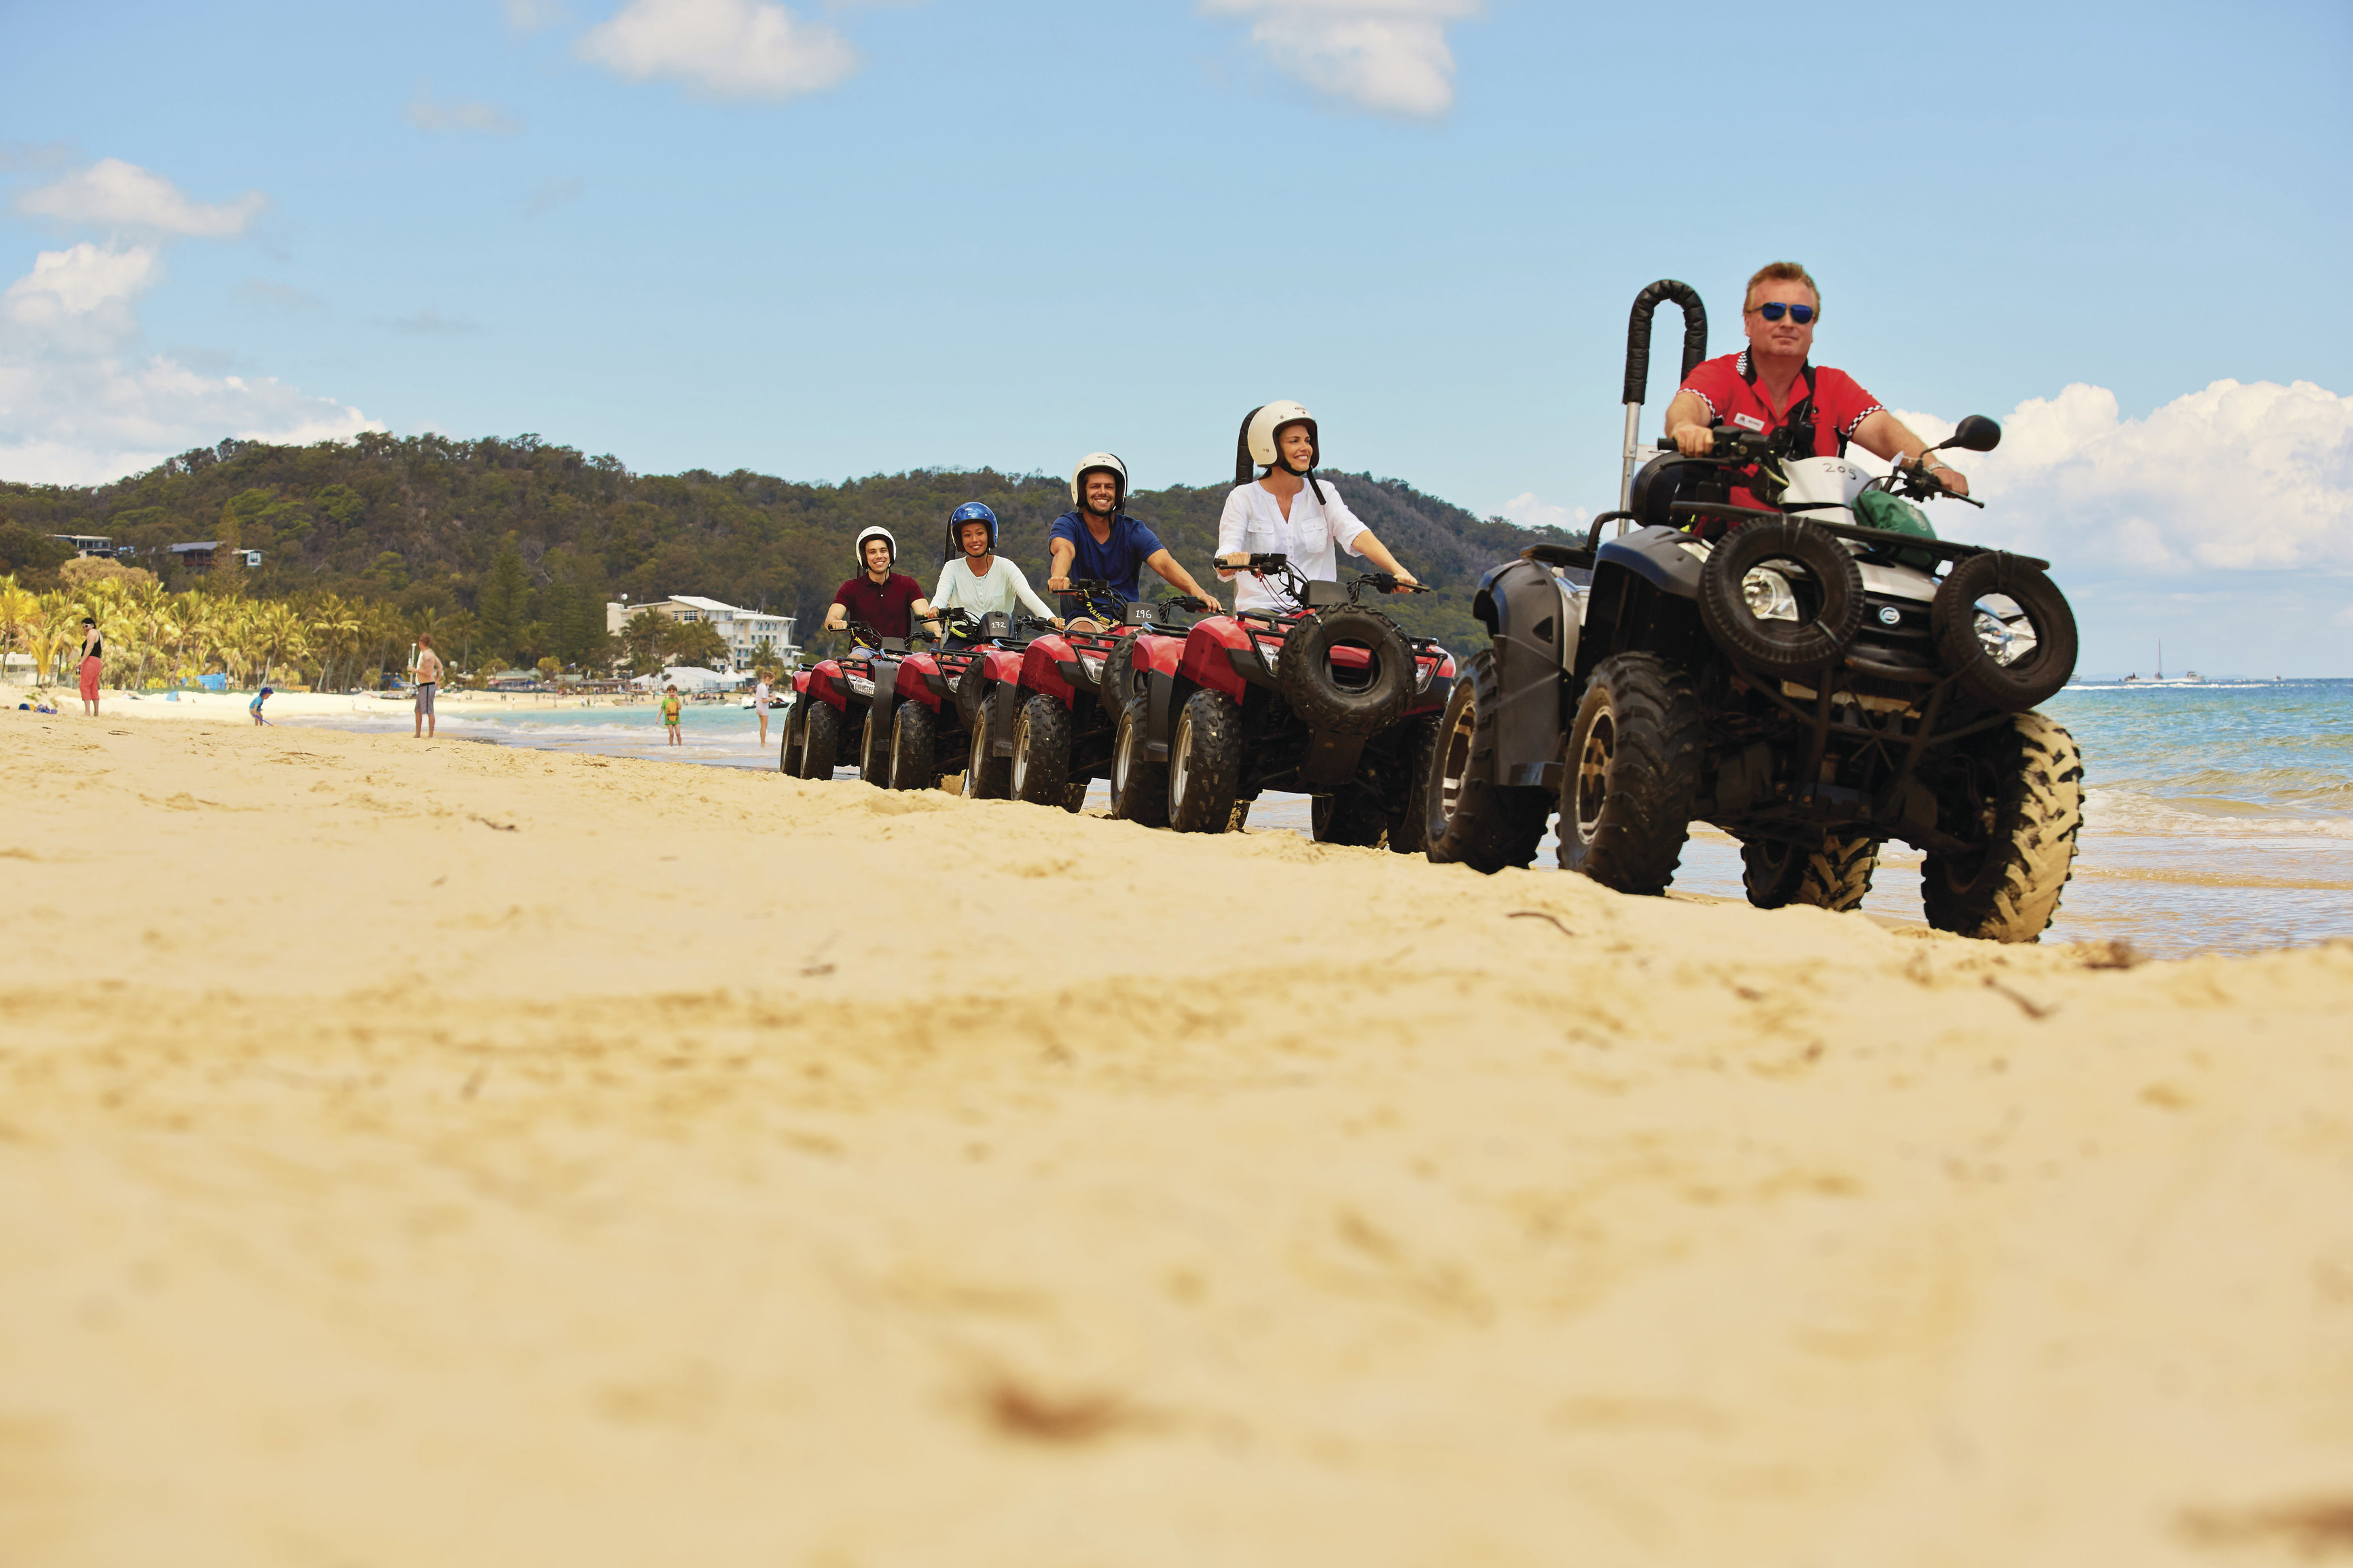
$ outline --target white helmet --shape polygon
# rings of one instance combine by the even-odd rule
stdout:
[[[1282,465],[1275,437],[1283,426],[1293,424],[1305,424],[1311,443],[1311,456],[1305,475],[1321,502],[1324,495],[1313,474],[1320,459],[1320,433],[1314,418],[1302,404],[1290,400],[1276,400],[1251,411],[1243,421],[1238,440],[1236,485],[1247,484],[1253,479],[1252,467],[1271,468]]]
[[[894,537],[887,528],[875,525],[867,527],[858,534],[854,547],[857,562],[860,571],[866,570],[865,545],[871,539],[880,538],[889,545],[892,563],[895,564],[897,550]]]
[[[1124,508],[1127,497],[1128,474],[1124,463],[1117,456],[1107,452],[1099,451],[1087,454],[1073,468],[1071,479],[1071,492],[1073,507],[1082,509],[1085,505],[1081,484],[1088,472],[1099,469],[1112,473],[1117,489],[1113,509],[1115,514]]]

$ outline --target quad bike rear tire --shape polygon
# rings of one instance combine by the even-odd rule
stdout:
[[[2009,553],[1991,552],[1968,558],[1957,564],[1939,586],[1931,605],[1931,626],[1939,659],[1963,689],[1991,708],[2015,712],[2031,709],[2063,689],[2073,675],[2078,654],[2078,630],[2068,601],[2044,572]],[[2017,604],[2034,630],[2037,647],[2016,665],[2004,666],[1994,658],[1978,637],[1975,622],[1977,602],[1990,595],[2005,595]]]
[[[1133,669],[1137,640],[1136,634],[1130,632],[1121,637],[1106,658],[1097,679],[1098,699],[1106,713],[1120,714],[1135,697],[1141,694],[1141,684]]]
[[[1390,851],[1405,854],[1422,854],[1425,850],[1428,813],[1426,798],[1439,730],[1436,719],[1423,718],[1410,721],[1401,747],[1402,764],[1406,771],[1406,788],[1402,808],[1389,817],[1386,843]]]
[[[1241,710],[1222,692],[1205,689],[1190,694],[1180,711],[1170,747],[1169,826],[1177,832],[1202,833],[1238,831],[1248,803],[1237,801],[1242,747]]]
[[[1314,795],[1311,802],[1311,822],[1314,838],[1318,843],[1377,848],[1386,843],[1389,827],[1389,817],[1378,800],[1359,788],[1343,793]]]
[[[1484,874],[1532,864],[1556,803],[1550,791],[1493,784],[1501,694],[1495,655],[1490,648],[1473,655],[1454,687],[1435,731],[1426,773],[1419,791],[1428,858],[1435,863],[1463,863]]]
[[[801,732],[805,724],[805,714],[802,702],[797,702],[788,712],[781,728],[779,756],[779,772],[788,777],[800,777],[800,752]]]
[[[1672,881],[1687,835],[1701,773],[1705,726],[1703,707],[1689,676],[1653,654],[1636,652],[1613,656],[1594,668],[1569,738],[1560,803],[1559,864],[1623,893],[1650,896],[1661,895]]]
[[[901,791],[928,789],[937,784],[939,773],[935,764],[937,718],[924,703],[912,700],[901,703],[895,711],[889,763],[889,788]]]
[[[1870,889],[1881,841],[1872,837],[1830,836],[1820,849],[1811,850],[1788,840],[1757,839],[1742,842],[1743,880],[1748,901],[1757,908],[1770,910],[1800,904],[1842,913],[1860,908]]]
[[[842,726],[840,711],[822,700],[811,700],[804,726],[800,776],[818,781],[830,781],[838,765]]]
[[[1294,715],[1312,731],[1356,737],[1369,736],[1393,724],[1413,698],[1416,668],[1413,650],[1393,620],[1368,606],[1343,604],[1318,609],[1296,622],[1285,637],[1277,668],[1278,685]],[[1331,661],[1332,648],[1342,643],[1368,647],[1372,657],[1371,675],[1364,687],[1344,686],[1336,678]]]
[[[1052,696],[1038,693],[1030,695],[1019,709],[1011,768],[1011,790],[1015,798],[1037,805],[1066,807],[1073,728],[1070,710]]]
[[[860,779],[876,788],[890,788],[891,747],[892,736],[887,726],[880,721],[881,710],[871,703],[860,729],[858,768]]]
[[[975,708],[964,794],[970,799],[1005,799],[1010,796],[1011,759],[994,755],[995,742],[1009,721],[1008,689],[1000,685],[984,694]]]
[[[2036,711],[2017,714],[2001,735],[1996,794],[1984,847],[1973,856],[1926,855],[1922,870],[1926,921],[1935,929],[2004,942],[2036,942],[2054,916],[2072,870],[2082,819],[2084,767],[2079,751],[2069,731]]]
[[[1742,525],[1715,547],[1701,573],[1697,599],[1703,623],[1715,643],[1740,660],[1776,676],[1796,675],[1824,667],[1844,651],[1859,630],[1864,611],[1864,589],[1858,563],[1835,537],[1799,521],[1759,521]],[[1742,586],[1748,573],[1776,558],[1803,565],[1821,600],[1811,620],[1796,623],[1760,620],[1748,605]]]
[[[1111,814],[1114,819],[1131,821],[1148,827],[1166,827],[1169,818],[1167,763],[1150,761],[1148,750],[1149,699],[1139,697],[1131,699],[1121,710],[1110,770]]]

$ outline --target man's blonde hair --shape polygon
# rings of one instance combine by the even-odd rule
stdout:
[[[1792,261],[1776,261],[1760,268],[1748,281],[1744,297],[1744,314],[1753,308],[1756,290],[1760,285],[1769,282],[1800,282],[1814,293],[1817,320],[1821,310],[1821,293],[1815,280],[1802,265]]]

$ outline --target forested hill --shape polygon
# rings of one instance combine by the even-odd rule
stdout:
[[[840,583],[855,572],[850,542],[866,525],[888,525],[901,541],[902,567],[931,587],[949,510],[965,500],[987,501],[1005,522],[1002,549],[1041,582],[1048,525],[1069,506],[1061,478],[921,470],[829,484],[796,482],[745,471],[650,476],[531,437],[469,441],[365,434],[352,442],[285,447],[231,440],[185,454],[147,473],[98,488],[0,485],[0,541],[58,533],[108,534],[174,588],[185,584],[168,546],[212,539],[266,552],[261,568],[239,574],[246,593],[278,597],[325,592],[417,611],[472,610],[502,538],[513,534],[532,584],[531,618],[601,632],[603,600],[626,593],[636,602],[685,593],[797,613],[806,634]],[[1479,573],[1537,539],[1565,536],[1477,517],[1397,480],[1341,474],[1336,478],[1353,508],[1438,595],[1388,602],[1415,630],[1468,647],[1482,639],[1466,610]],[[1228,482],[1136,492],[1129,506],[1203,582]]]

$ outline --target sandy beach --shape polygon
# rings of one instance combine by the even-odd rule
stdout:
[[[1271,832],[1202,840],[1025,806],[640,761],[244,723],[148,723],[145,703],[94,720],[0,713],[0,1563],[83,1565],[2040,1565],[2299,1563],[2353,1549],[2353,944],[2137,965],[2106,944],[2000,949],[1859,916],[1619,896],[1562,874],[1473,872]]]

